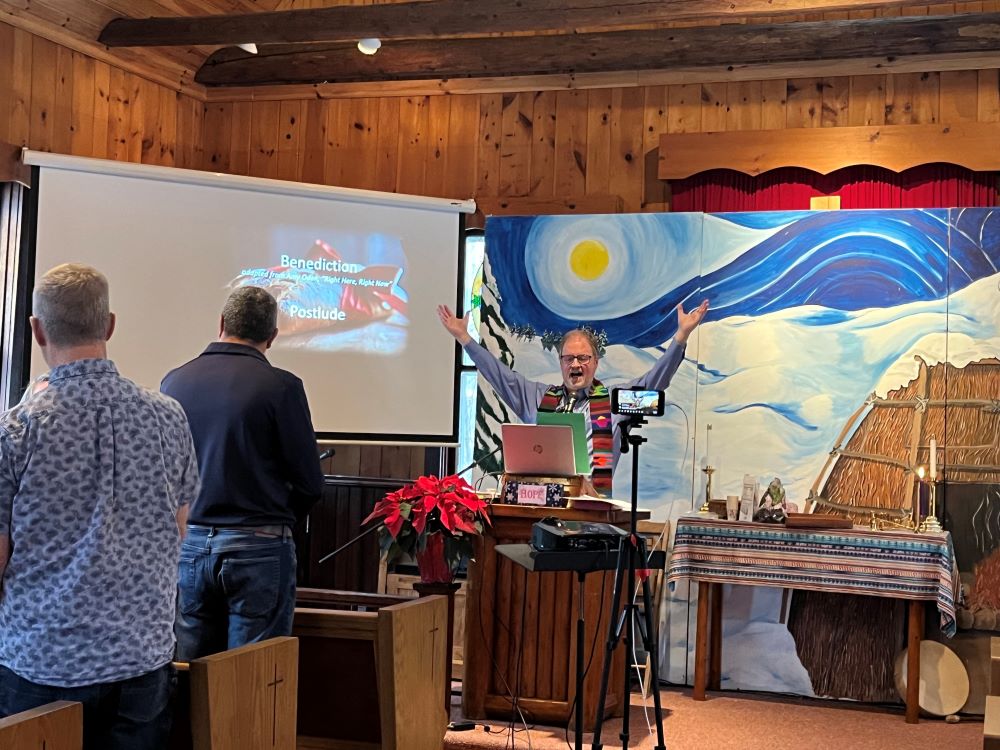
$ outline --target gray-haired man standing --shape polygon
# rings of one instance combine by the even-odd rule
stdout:
[[[95,268],[66,263],[45,273],[34,289],[31,329],[49,368],[48,385],[0,417],[0,718],[56,700],[81,701],[84,709],[84,747],[90,750],[142,750],[162,747],[169,731],[177,565],[187,506],[198,494],[199,480],[193,442],[184,413],[175,401],[123,378],[107,356],[107,342],[114,330],[107,281]]]

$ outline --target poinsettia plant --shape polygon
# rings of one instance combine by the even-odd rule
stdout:
[[[362,523],[382,518],[379,534],[382,554],[390,562],[405,553],[416,556],[425,551],[432,536],[439,533],[445,560],[452,571],[473,554],[473,537],[482,534],[485,525],[490,523],[486,504],[465,480],[455,475],[438,478],[432,475],[419,477],[414,483],[389,493],[377,503],[372,513]]]

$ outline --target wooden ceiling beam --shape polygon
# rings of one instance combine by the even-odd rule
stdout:
[[[676,85],[867,75],[979,70],[1000,68],[1000,57],[993,52],[976,55],[946,55],[912,56],[889,61],[884,58],[865,58],[703,68],[679,68],[603,73],[446,79],[310,84],[275,86],[233,86],[204,88],[204,99],[209,102],[279,101],[292,100],[464,95]]]
[[[677,28],[574,35],[450,40],[446,42],[404,41],[387,44],[375,56],[363,56],[350,44],[261,46],[259,55],[251,55],[232,47],[211,54],[194,79],[205,86],[248,86],[289,84],[568,74],[679,68],[725,69],[738,66],[880,57],[888,62],[906,56],[1000,53],[1000,12],[954,16],[923,16],[818,22]]]
[[[571,33],[612,30],[699,20],[731,22],[750,17],[923,6],[933,3],[906,0],[584,0],[423,0],[408,2],[193,17],[119,18],[108,23],[97,41],[110,47],[261,44],[288,44],[310,42],[354,42],[363,37],[377,37],[383,40],[485,37],[495,34]]]

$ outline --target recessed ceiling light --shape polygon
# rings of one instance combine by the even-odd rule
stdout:
[[[359,41],[357,45],[359,51],[366,55],[373,55],[381,48],[381,41],[377,38],[364,38]]]
[[[236,45],[240,49],[250,54],[257,54],[258,52],[257,48],[255,43],[245,43]]]

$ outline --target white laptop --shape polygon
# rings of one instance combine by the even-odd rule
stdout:
[[[565,425],[501,424],[501,432],[505,472],[511,474],[556,477],[576,476],[572,427]]]

